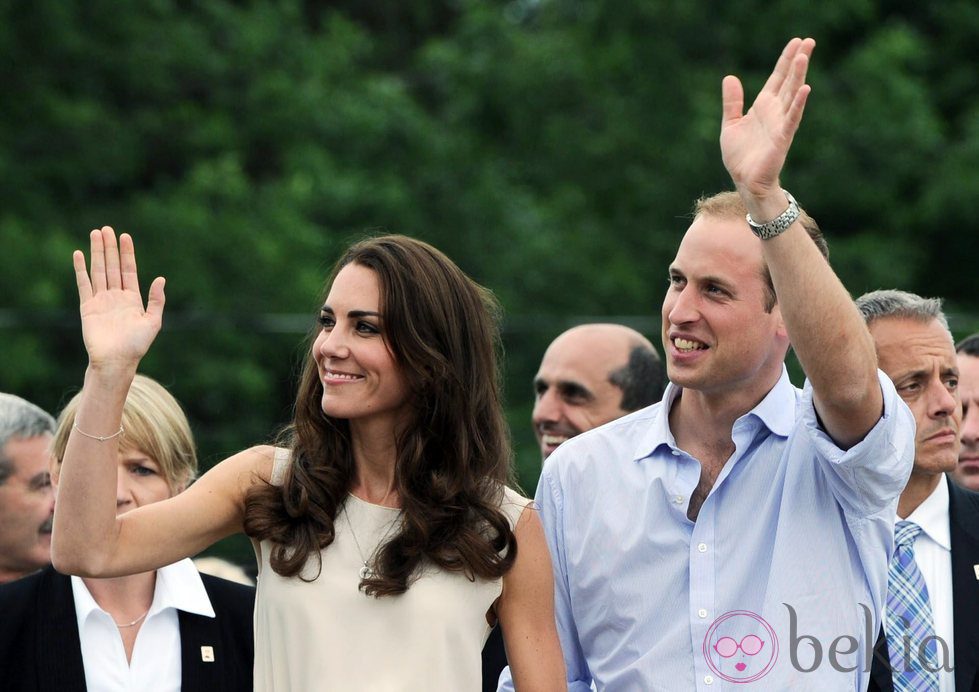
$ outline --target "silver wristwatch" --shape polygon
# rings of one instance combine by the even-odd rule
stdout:
[[[782,189],[788,201],[789,205],[787,209],[774,219],[764,224],[759,224],[752,219],[750,213],[746,215],[746,220],[754,234],[763,240],[772,238],[782,233],[788,228],[797,220],[801,213],[801,209],[792,195],[787,191]]]

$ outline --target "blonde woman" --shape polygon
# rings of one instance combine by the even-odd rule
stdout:
[[[66,576],[50,568],[3,587],[0,593],[0,676],[5,690],[85,690],[115,692],[198,690],[251,690],[253,655],[252,616],[255,589],[199,573],[188,558],[160,568],[114,578],[93,579]],[[125,435],[120,436],[115,457],[116,484],[114,510],[117,516],[170,498],[185,490],[197,474],[197,458],[189,424],[180,406],[164,387],[146,376],[135,375],[120,413]],[[53,445],[52,482],[57,485],[68,439],[75,424],[81,395],[76,395],[61,413]]]

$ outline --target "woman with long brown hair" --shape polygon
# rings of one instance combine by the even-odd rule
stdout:
[[[179,496],[115,517],[112,505],[114,453],[125,430],[120,424],[122,402],[140,360],[159,331],[164,304],[163,279],[153,281],[145,308],[139,291],[132,239],[107,227],[91,233],[91,270],[80,251],[74,257],[88,365],[75,425],[65,453],[56,515],[53,558],[60,570],[90,576],[108,576],[148,570],[193,554],[234,531],[246,531],[255,546],[260,573],[256,612],[255,689],[477,689],[480,684],[480,651],[494,620],[500,620],[517,688],[564,689],[563,664],[554,624],[552,574],[539,519],[527,500],[507,487],[511,456],[502,410],[497,358],[498,318],[495,301],[441,253],[425,243],[397,235],[368,239],[351,247],[335,266],[298,393],[294,418],[280,445],[255,447],[223,461]]]

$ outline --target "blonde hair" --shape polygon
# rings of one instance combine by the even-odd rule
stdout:
[[[120,449],[137,450],[149,456],[157,465],[171,490],[174,494],[187,487],[197,476],[198,464],[195,446],[189,423],[180,405],[165,387],[149,377],[137,374],[130,388],[123,408],[122,421],[124,432],[120,440]],[[58,464],[62,462],[70,433],[74,423],[81,396],[80,391],[69,402],[60,413],[53,443],[53,452]]]

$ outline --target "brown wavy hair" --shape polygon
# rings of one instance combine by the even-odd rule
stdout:
[[[395,481],[402,508],[401,529],[376,554],[373,576],[362,581],[360,589],[376,597],[404,593],[425,563],[464,574],[469,578],[499,579],[514,563],[517,545],[510,525],[500,506],[504,484],[511,480],[512,451],[502,408],[501,380],[497,357],[501,354],[499,305],[491,293],[471,280],[447,256],[428,244],[404,236],[392,235],[365,239],[349,248],[332,270],[324,296],[341,268],[354,263],[371,269],[378,277],[386,343],[408,382],[413,419],[397,439]],[[307,357],[301,376],[293,420],[283,433],[285,445],[292,449],[290,466],[282,487],[258,483],[247,493],[244,530],[252,538],[271,541],[270,564],[277,574],[311,581],[318,577],[320,566],[312,580],[301,574],[309,559],[334,542],[335,520],[346,499],[355,471],[348,421],[327,416],[321,408],[323,389],[313,357]]]

